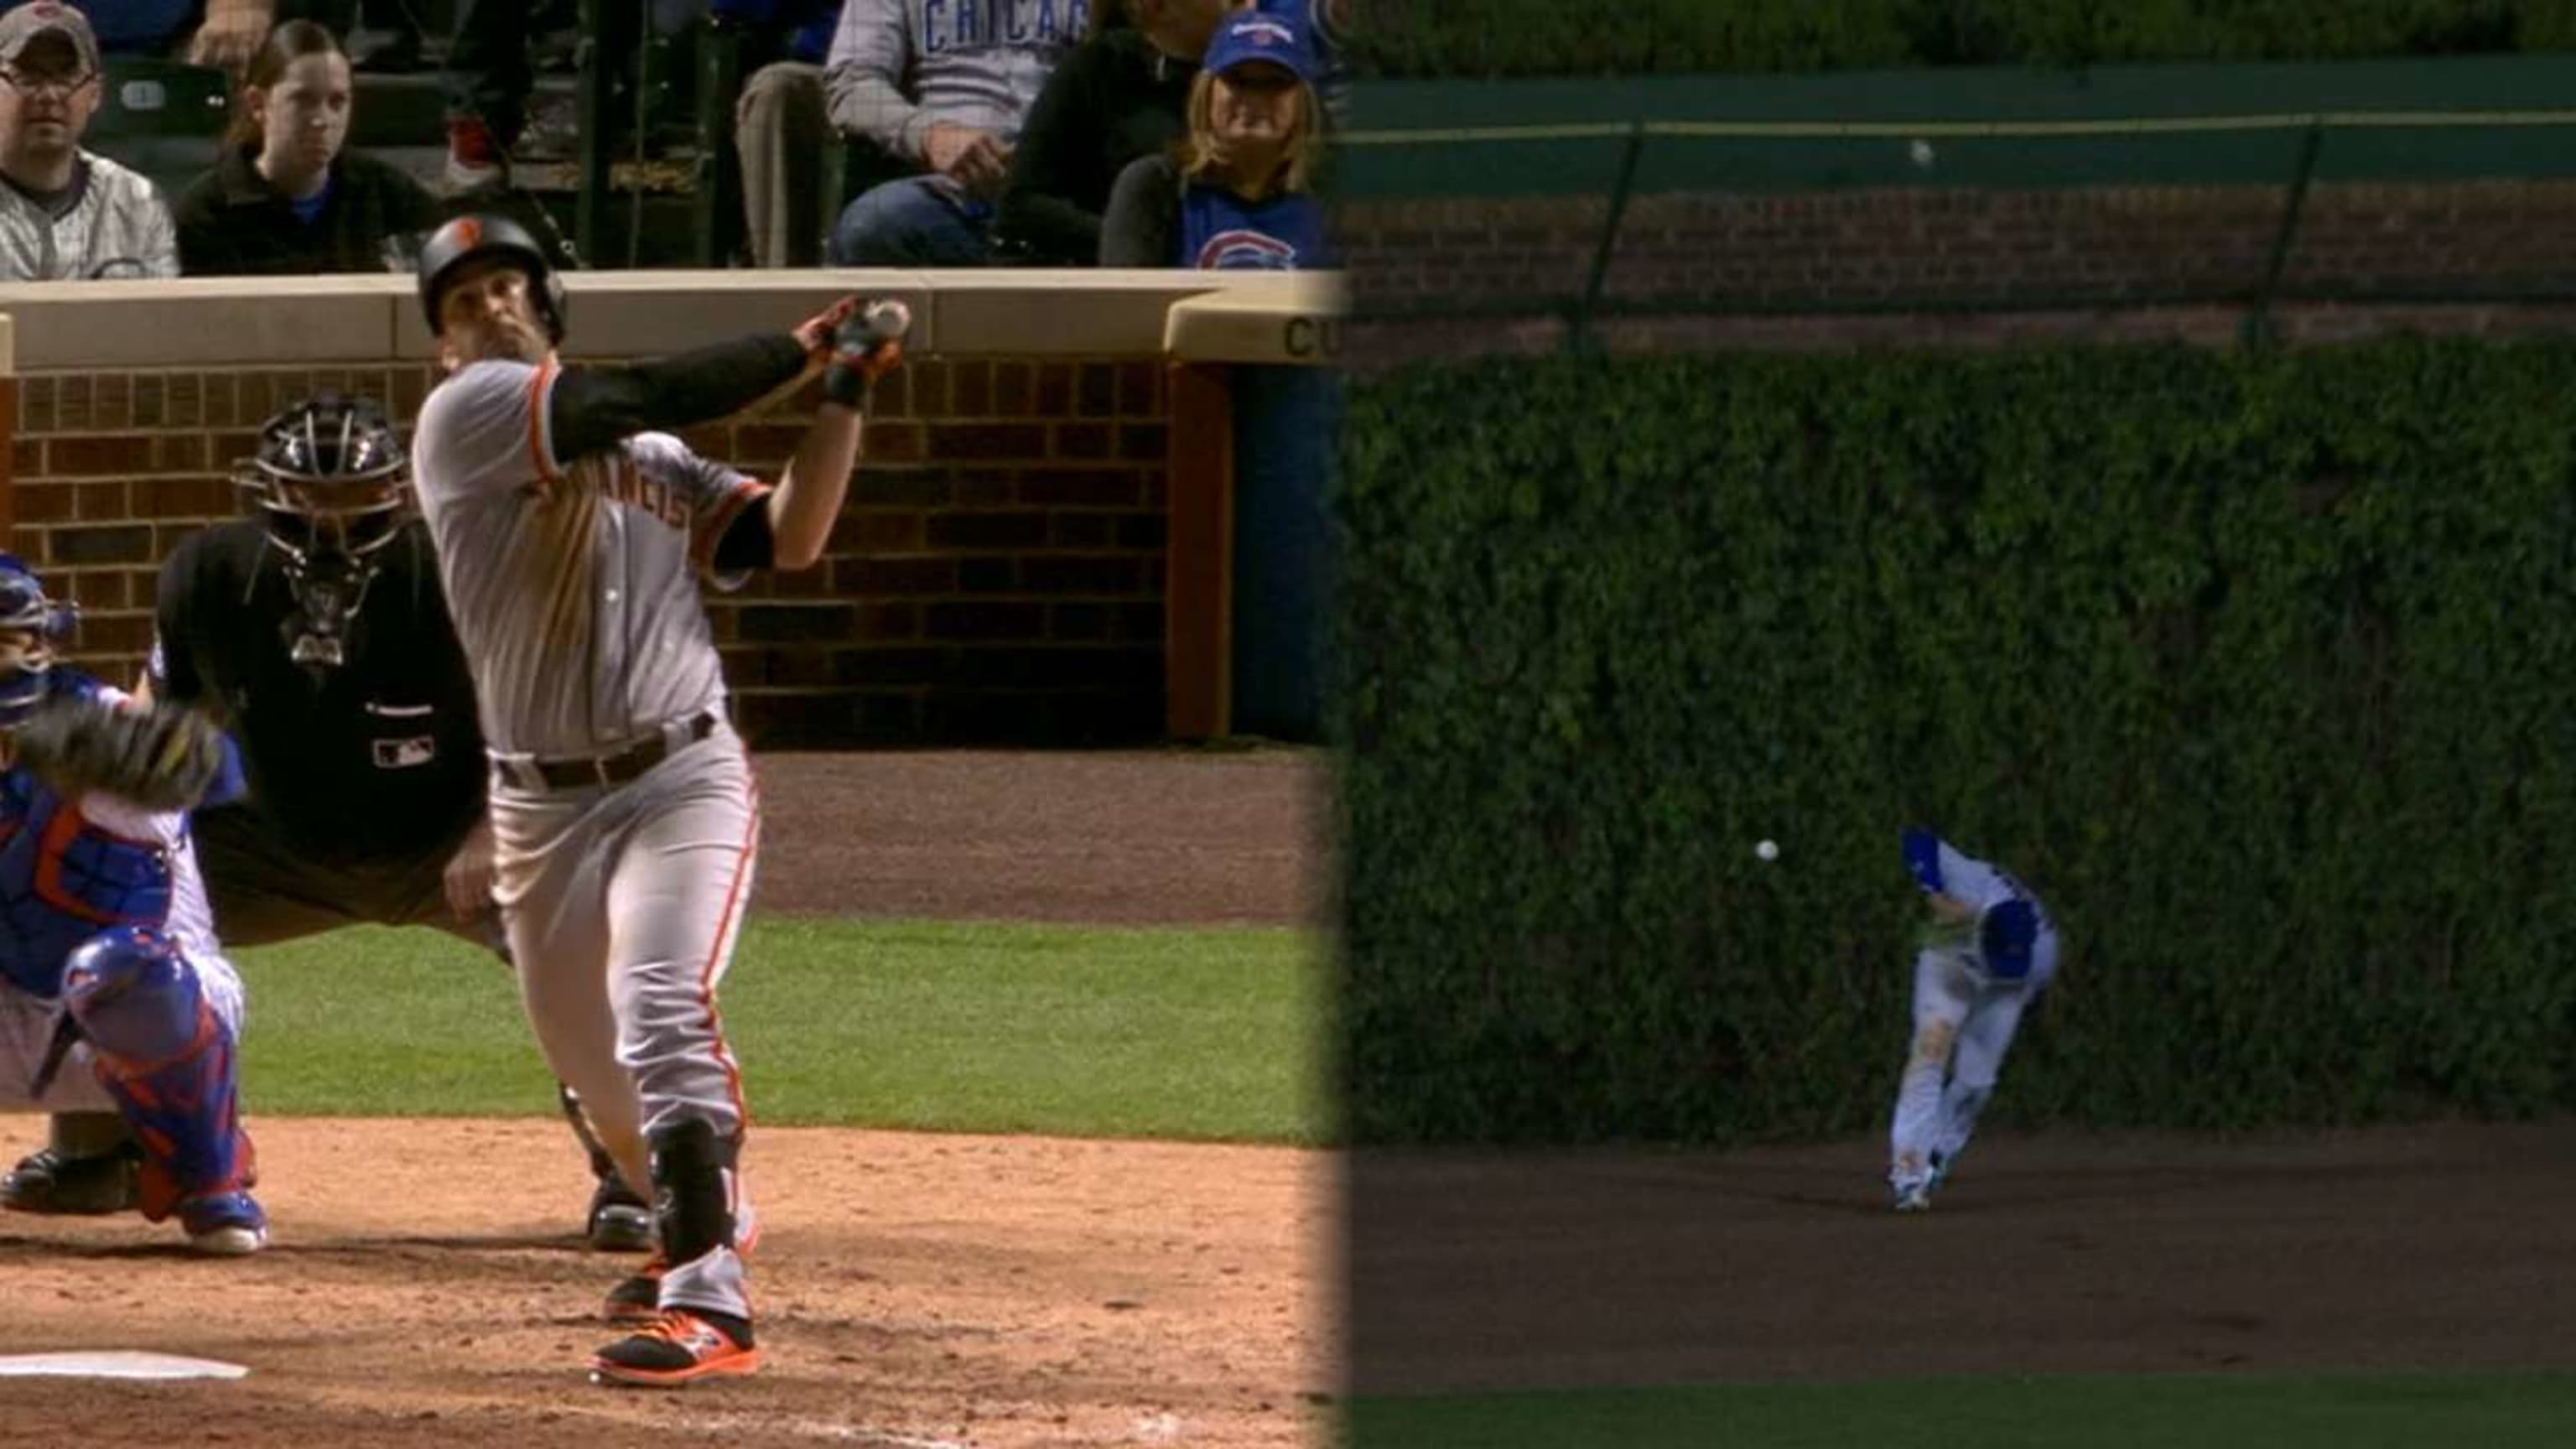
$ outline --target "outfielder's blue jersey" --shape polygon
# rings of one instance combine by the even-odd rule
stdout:
[[[1179,266],[1204,270],[1306,270],[1331,266],[1326,249],[1322,208],[1312,195],[1284,194],[1250,204],[1223,187],[1188,183],[1182,190]]]
[[[1987,862],[1964,854],[1929,831],[1909,828],[1903,835],[1903,852],[1908,869],[1922,890],[1962,902],[1981,911],[2013,900],[2032,906],[2043,926],[2048,922],[2044,904],[2011,874]]]

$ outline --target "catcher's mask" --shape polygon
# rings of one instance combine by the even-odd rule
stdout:
[[[48,673],[55,662],[55,643],[68,637],[77,619],[77,607],[50,599],[32,572],[16,556],[0,552],[0,730],[15,729],[44,701],[49,689]]]
[[[298,609],[283,628],[293,662],[321,672],[341,665],[379,555],[413,515],[414,502],[406,455],[385,413],[370,400],[323,392],[272,417],[262,428],[259,452],[234,475],[265,524],[268,544],[280,552]]]

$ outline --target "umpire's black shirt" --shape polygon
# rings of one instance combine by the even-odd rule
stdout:
[[[243,519],[210,527],[183,540],[160,572],[153,679],[156,696],[211,707],[242,748],[250,793],[247,807],[264,817],[274,838],[299,857],[344,865],[443,864],[483,812],[487,775],[470,676],[440,588],[426,527],[415,518],[377,554],[378,569],[347,639],[347,661],[319,676],[292,661],[289,631],[299,612],[283,563],[258,520]]]

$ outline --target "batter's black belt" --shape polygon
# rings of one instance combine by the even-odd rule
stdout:
[[[641,776],[671,754],[711,736],[721,719],[715,710],[703,710],[623,750],[600,756],[513,759],[493,756],[494,771],[507,783],[528,790],[566,790],[623,785]]]

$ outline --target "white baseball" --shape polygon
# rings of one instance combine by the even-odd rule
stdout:
[[[908,306],[900,300],[886,299],[871,304],[863,314],[870,333],[881,338],[901,338],[908,333],[911,319]]]
[[[1758,858],[1766,862],[1776,860],[1779,854],[1779,847],[1773,840],[1765,839],[1756,844],[1755,853]]]
[[[1933,146],[1928,140],[1916,139],[1909,146],[1909,157],[1916,167],[1928,167],[1932,164],[1935,154]]]

